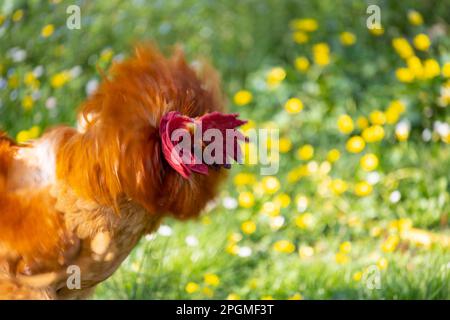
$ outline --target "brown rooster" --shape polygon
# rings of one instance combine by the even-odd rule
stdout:
[[[228,163],[194,163],[185,161],[185,156],[192,160],[194,152],[172,153],[179,140],[174,141],[170,135],[177,129],[185,129],[193,136],[196,130],[217,129],[223,133],[229,129],[236,133],[236,128],[244,123],[234,114],[222,114],[223,104],[217,73],[205,63],[195,69],[187,64],[181,52],[177,49],[171,58],[166,58],[151,45],[138,46],[134,58],[113,65],[109,76],[105,77],[97,92],[82,105],[77,129],[62,126],[50,130],[39,139],[26,145],[19,145],[0,132],[0,299],[76,299],[88,297],[97,284],[110,277],[136,245],[142,236],[155,231],[164,217],[169,215],[179,219],[195,217],[216,194],[218,186],[226,174],[222,167],[229,167]],[[69,266],[79,266],[81,277],[81,289],[71,289],[67,284]],[[232,143],[235,151],[242,136],[238,133]],[[237,158],[227,150],[222,159]],[[204,140],[201,145],[202,151],[209,145]]]

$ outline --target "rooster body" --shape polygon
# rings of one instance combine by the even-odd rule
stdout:
[[[205,64],[196,70],[187,65],[182,54],[178,51],[170,58],[165,58],[154,46],[137,47],[135,57],[113,65],[110,77],[105,77],[97,92],[82,105],[77,129],[62,126],[50,130],[39,139],[25,145],[19,145],[0,132],[0,299],[75,299],[88,297],[97,284],[110,277],[144,235],[155,231],[165,215],[183,219],[197,216],[208,202],[216,195],[218,185],[226,175],[223,169],[212,168],[206,175],[187,172],[181,177],[177,166],[167,159],[162,151],[160,120],[169,112],[177,112],[186,119],[195,119],[209,113],[223,110],[223,102],[216,73]],[[66,284],[71,274],[68,270],[70,266],[78,266],[81,277],[81,289],[72,289]],[[244,122],[227,126],[234,128]]]

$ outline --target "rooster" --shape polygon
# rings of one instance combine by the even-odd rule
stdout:
[[[224,102],[217,73],[207,64],[188,65],[181,50],[176,50],[169,59],[152,45],[136,46],[134,57],[122,62],[115,62],[95,93],[81,106],[77,128],[61,126],[49,130],[39,139],[20,146],[0,131],[0,299],[87,299],[98,284],[111,276],[143,236],[157,230],[163,218],[169,216],[182,220],[198,216],[207,203],[215,197],[220,183],[225,179],[229,161],[206,163],[185,160],[198,160],[193,149],[186,149],[178,154],[174,151],[180,140],[170,138],[176,129],[185,129],[192,137],[198,130],[217,129],[221,134],[231,130],[234,134],[231,151],[236,151],[243,136],[236,129],[246,122],[239,119],[237,114],[223,114]],[[78,266],[80,273],[80,286],[74,289],[68,286],[69,266]],[[239,160],[239,154],[233,155],[229,148],[221,154],[223,160]],[[212,142],[200,141],[200,152]]]

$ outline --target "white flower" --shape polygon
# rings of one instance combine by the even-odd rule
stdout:
[[[33,71],[34,76],[38,78],[43,75],[44,71],[44,67],[42,65],[38,65],[40,66],[35,67]]]
[[[303,212],[307,209],[308,205],[308,200],[306,196],[300,196],[297,200],[297,209],[299,212]]]
[[[82,72],[82,67],[78,65],[71,68],[69,72],[72,78],[78,77]]]
[[[185,238],[185,241],[187,245],[192,247],[197,246],[199,242],[197,238],[194,236],[190,235]]]
[[[397,190],[396,190],[392,192],[389,197],[391,203],[396,203],[400,201],[401,197],[401,193]]]
[[[46,100],[45,104],[46,108],[50,110],[56,108],[57,104],[57,100],[54,96],[50,97]]]
[[[222,201],[222,203],[223,207],[227,209],[232,210],[236,209],[238,205],[238,203],[236,199],[231,197],[224,197]]]
[[[422,133],[422,139],[426,142],[430,141],[432,138],[432,134],[431,129],[430,131],[427,127],[427,129],[424,129]]]
[[[88,96],[92,95],[97,89],[99,84],[98,80],[96,79],[90,79],[86,85],[86,92]]]
[[[396,127],[395,131],[397,135],[402,136],[408,135],[410,130],[411,125],[410,125],[409,121],[405,120],[401,120],[396,126]]]
[[[285,219],[283,216],[278,216],[274,217],[271,217],[270,222],[270,226],[272,230],[277,230],[281,228],[284,225]]]
[[[15,62],[21,62],[25,60],[27,56],[27,55],[26,51],[18,47],[12,47],[8,52],[9,55],[11,59]]]
[[[367,174],[367,179],[366,179],[369,184],[373,185],[377,184],[380,180],[380,174],[376,171],[374,171]]]
[[[167,236],[165,237],[171,236],[173,232],[172,233],[172,228],[170,226],[166,225],[161,225],[159,229],[158,230],[158,234],[160,234],[162,236]]]
[[[243,257],[247,257],[251,256],[252,252],[252,249],[250,247],[244,246],[242,247],[240,247],[238,251],[238,256]]]

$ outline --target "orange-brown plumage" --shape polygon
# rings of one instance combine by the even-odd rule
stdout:
[[[193,118],[210,112],[223,110],[223,101],[216,72],[204,63],[195,70],[187,64],[181,52],[177,49],[171,58],[166,58],[151,45],[138,46],[134,58],[113,65],[109,76],[105,77],[97,92],[82,105],[79,117],[79,130],[61,126],[53,129],[28,146],[19,146],[0,134],[0,298],[85,298],[94,286],[111,275],[144,234],[155,230],[164,216],[170,215],[180,219],[195,217],[216,194],[218,186],[225,176],[225,169],[210,170],[207,175],[193,174],[186,180],[167,163],[161,151],[161,138],[158,131],[161,118],[170,111],[177,111],[181,114]],[[73,264],[81,267],[82,290],[69,290],[66,285],[66,267]]]

